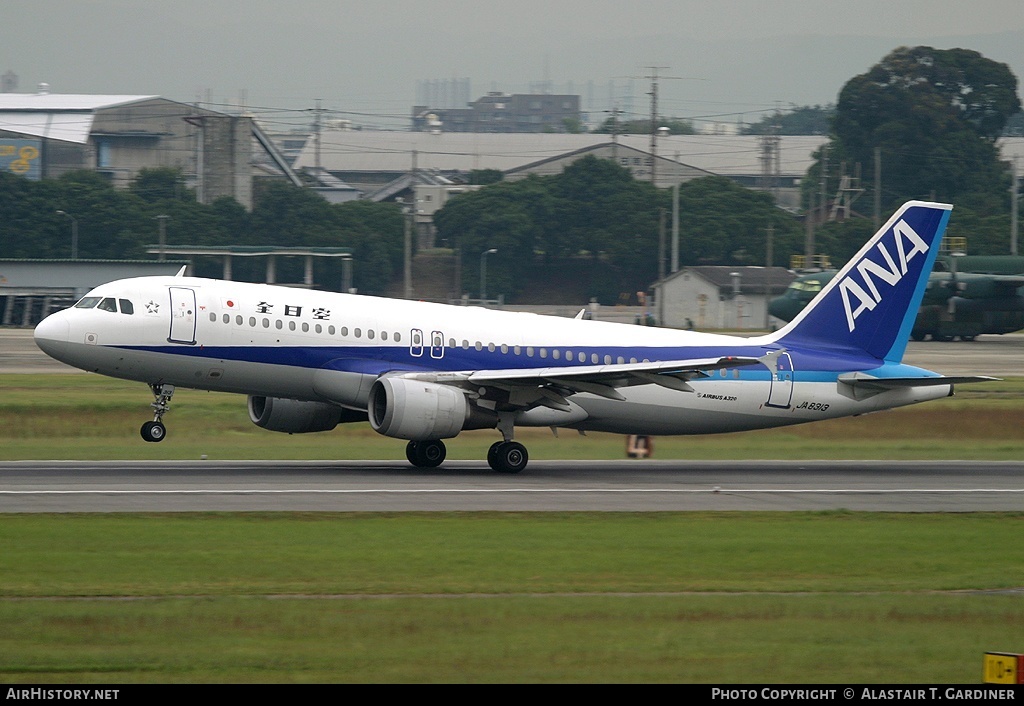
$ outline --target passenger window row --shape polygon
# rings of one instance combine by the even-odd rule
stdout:
[[[233,320],[236,326],[243,326],[247,324],[251,328],[261,327],[267,329],[273,327],[277,330],[284,330],[286,323],[280,319],[271,320],[267,317],[260,317],[236,315],[232,318],[230,314],[225,313],[221,315],[222,324],[230,324]],[[312,331],[317,334],[327,333],[332,336],[339,334],[343,337],[348,337],[350,333],[349,327],[345,326],[325,325],[318,323],[311,325],[307,322],[287,321],[287,327],[289,331],[299,331],[306,333]],[[391,334],[387,331],[379,331],[357,327],[350,330],[354,338],[363,338],[364,334],[367,339],[374,340],[379,336],[381,341],[393,340],[395,342],[401,342],[402,336],[398,331]],[[211,312],[208,319],[212,322],[218,322],[218,314]]]
[[[553,348],[526,346],[488,343],[486,347],[489,352],[499,351],[503,354],[512,353],[517,356],[522,355],[524,351],[528,358],[538,357],[546,360],[549,356],[554,360],[560,360],[564,357],[567,362],[574,362],[606,365],[645,362],[650,362],[649,358],[639,359],[631,356],[628,360],[623,356],[601,355],[597,353],[588,354],[582,351],[564,350]],[[333,325],[324,326],[318,323],[312,326],[307,322],[288,321],[287,326],[290,332],[300,330],[307,334],[311,329],[318,334],[326,333],[332,336],[339,332],[342,337],[349,337],[350,329],[346,326],[337,328]],[[259,318],[252,316],[247,318],[236,314],[233,319],[236,326],[243,326],[247,323],[250,328],[261,326],[266,329],[273,327],[278,330],[285,329],[285,322],[280,319],[271,320],[268,316]],[[367,339],[374,340],[379,333],[373,329],[364,330],[358,327],[350,330],[355,338],[362,338],[364,333]],[[476,341],[471,345],[467,339],[462,339],[461,348],[466,351],[471,347],[481,352],[485,346],[481,341]],[[228,325],[232,322],[232,315],[225,313],[221,315],[221,322]],[[393,332],[390,339],[398,344],[402,339],[400,332]],[[389,341],[389,331],[379,331],[380,341]],[[456,338],[449,338],[448,343],[450,350],[457,347]],[[217,313],[210,313],[209,318],[211,322],[218,322]]]

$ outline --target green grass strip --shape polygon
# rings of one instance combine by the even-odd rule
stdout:
[[[0,681],[110,683],[155,682],[781,682],[977,683],[984,651],[1023,651],[1024,514],[902,514],[829,512],[825,513],[569,513],[0,515]]]

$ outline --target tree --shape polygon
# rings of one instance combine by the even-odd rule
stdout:
[[[773,265],[780,266],[788,264],[789,256],[801,250],[803,233],[797,222],[775,206],[769,194],[748,189],[725,177],[713,176],[687,181],[680,188],[680,230],[684,235],[680,248],[681,264],[748,265],[765,265],[767,240],[766,229],[770,226],[774,229],[773,244]]]
[[[742,134],[755,135],[768,134],[772,133],[782,135],[824,135],[829,133],[831,121],[835,113],[835,105],[819,106],[799,106],[792,106],[786,111],[764,116],[759,122],[748,125],[743,129]]]
[[[598,128],[591,131],[596,134],[651,134],[651,119],[633,119],[625,121],[619,121],[615,116],[607,118]],[[658,121],[658,127],[667,127],[671,134],[682,135],[690,135],[696,132],[691,121],[678,118],[669,118],[661,117]]]
[[[658,276],[660,213],[671,213],[670,192],[633,178],[630,172],[613,161],[588,156],[571,163],[561,174],[547,177],[532,176],[516,182],[504,182],[453,198],[434,216],[439,235],[463,251],[463,280],[468,292],[474,289],[480,253],[494,247],[499,251],[488,258],[488,292],[515,296],[541,265],[550,273],[562,262],[586,281],[587,295],[609,304],[616,302],[620,293],[644,290]],[[766,227],[775,227],[775,264],[782,264],[802,246],[802,228],[775,206],[769,194],[749,190],[724,177],[708,177],[685,183],[680,190],[683,264],[765,264]]]
[[[486,185],[496,183],[503,180],[504,174],[501,170],[495,169],[475,169],[470,171],[469,176],[469,184],[474,185]]]
[[[833,124],[833,139],[829,147],[829,163],[862,164],[864,174],[870,174],[876,147],[882,152],[883,206],[887,211],[908,198],[933,198],[954,200],[977,193],[1003,191],[1008,186],[1006,169],[999,161],[995,143],[1010,117],[1022,109],[1017,94],[1017,80],[1008,67],[965,49],[940,50],[925,46],[895,49],[865,74],[852,78],[841,90]]]
[[[135,194],[145,201],[153,203],[170,200],[180,200],[195,201],[195,191],[184,186],[184,175],[180,169],[168,167],[159,168],[141,168],[129,186],[129,191]]]

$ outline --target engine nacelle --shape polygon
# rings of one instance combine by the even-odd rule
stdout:
[[[371,426],[377,432],[386,436],[417,441],[442,439],[457,436],[462,430],[494,427],[497,422],[496,415],[486,410],[482,410],[471,404],[464,393],[459,389],[449,386],[400,378],[381,378],[374,382],[369,395],[368,413]]]
[[[302,433],[333,430],[339,423],[365,419],[365,415],[325,403],[259,396],[248,396],[248,409],[250,420],[259,427],[273,431],[288,433]]]

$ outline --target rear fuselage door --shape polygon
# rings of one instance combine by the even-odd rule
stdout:
[[[789,353],[783,353],[776,359],[776,368],[771,377],[771,385],[767,405],[772,407],[787,408],[791,405],[794,372],[792,360]]]
[[[191,345],[196,345],[196,298],[194,289],[181,287],[169,287],[171,321],[168,342]]]

